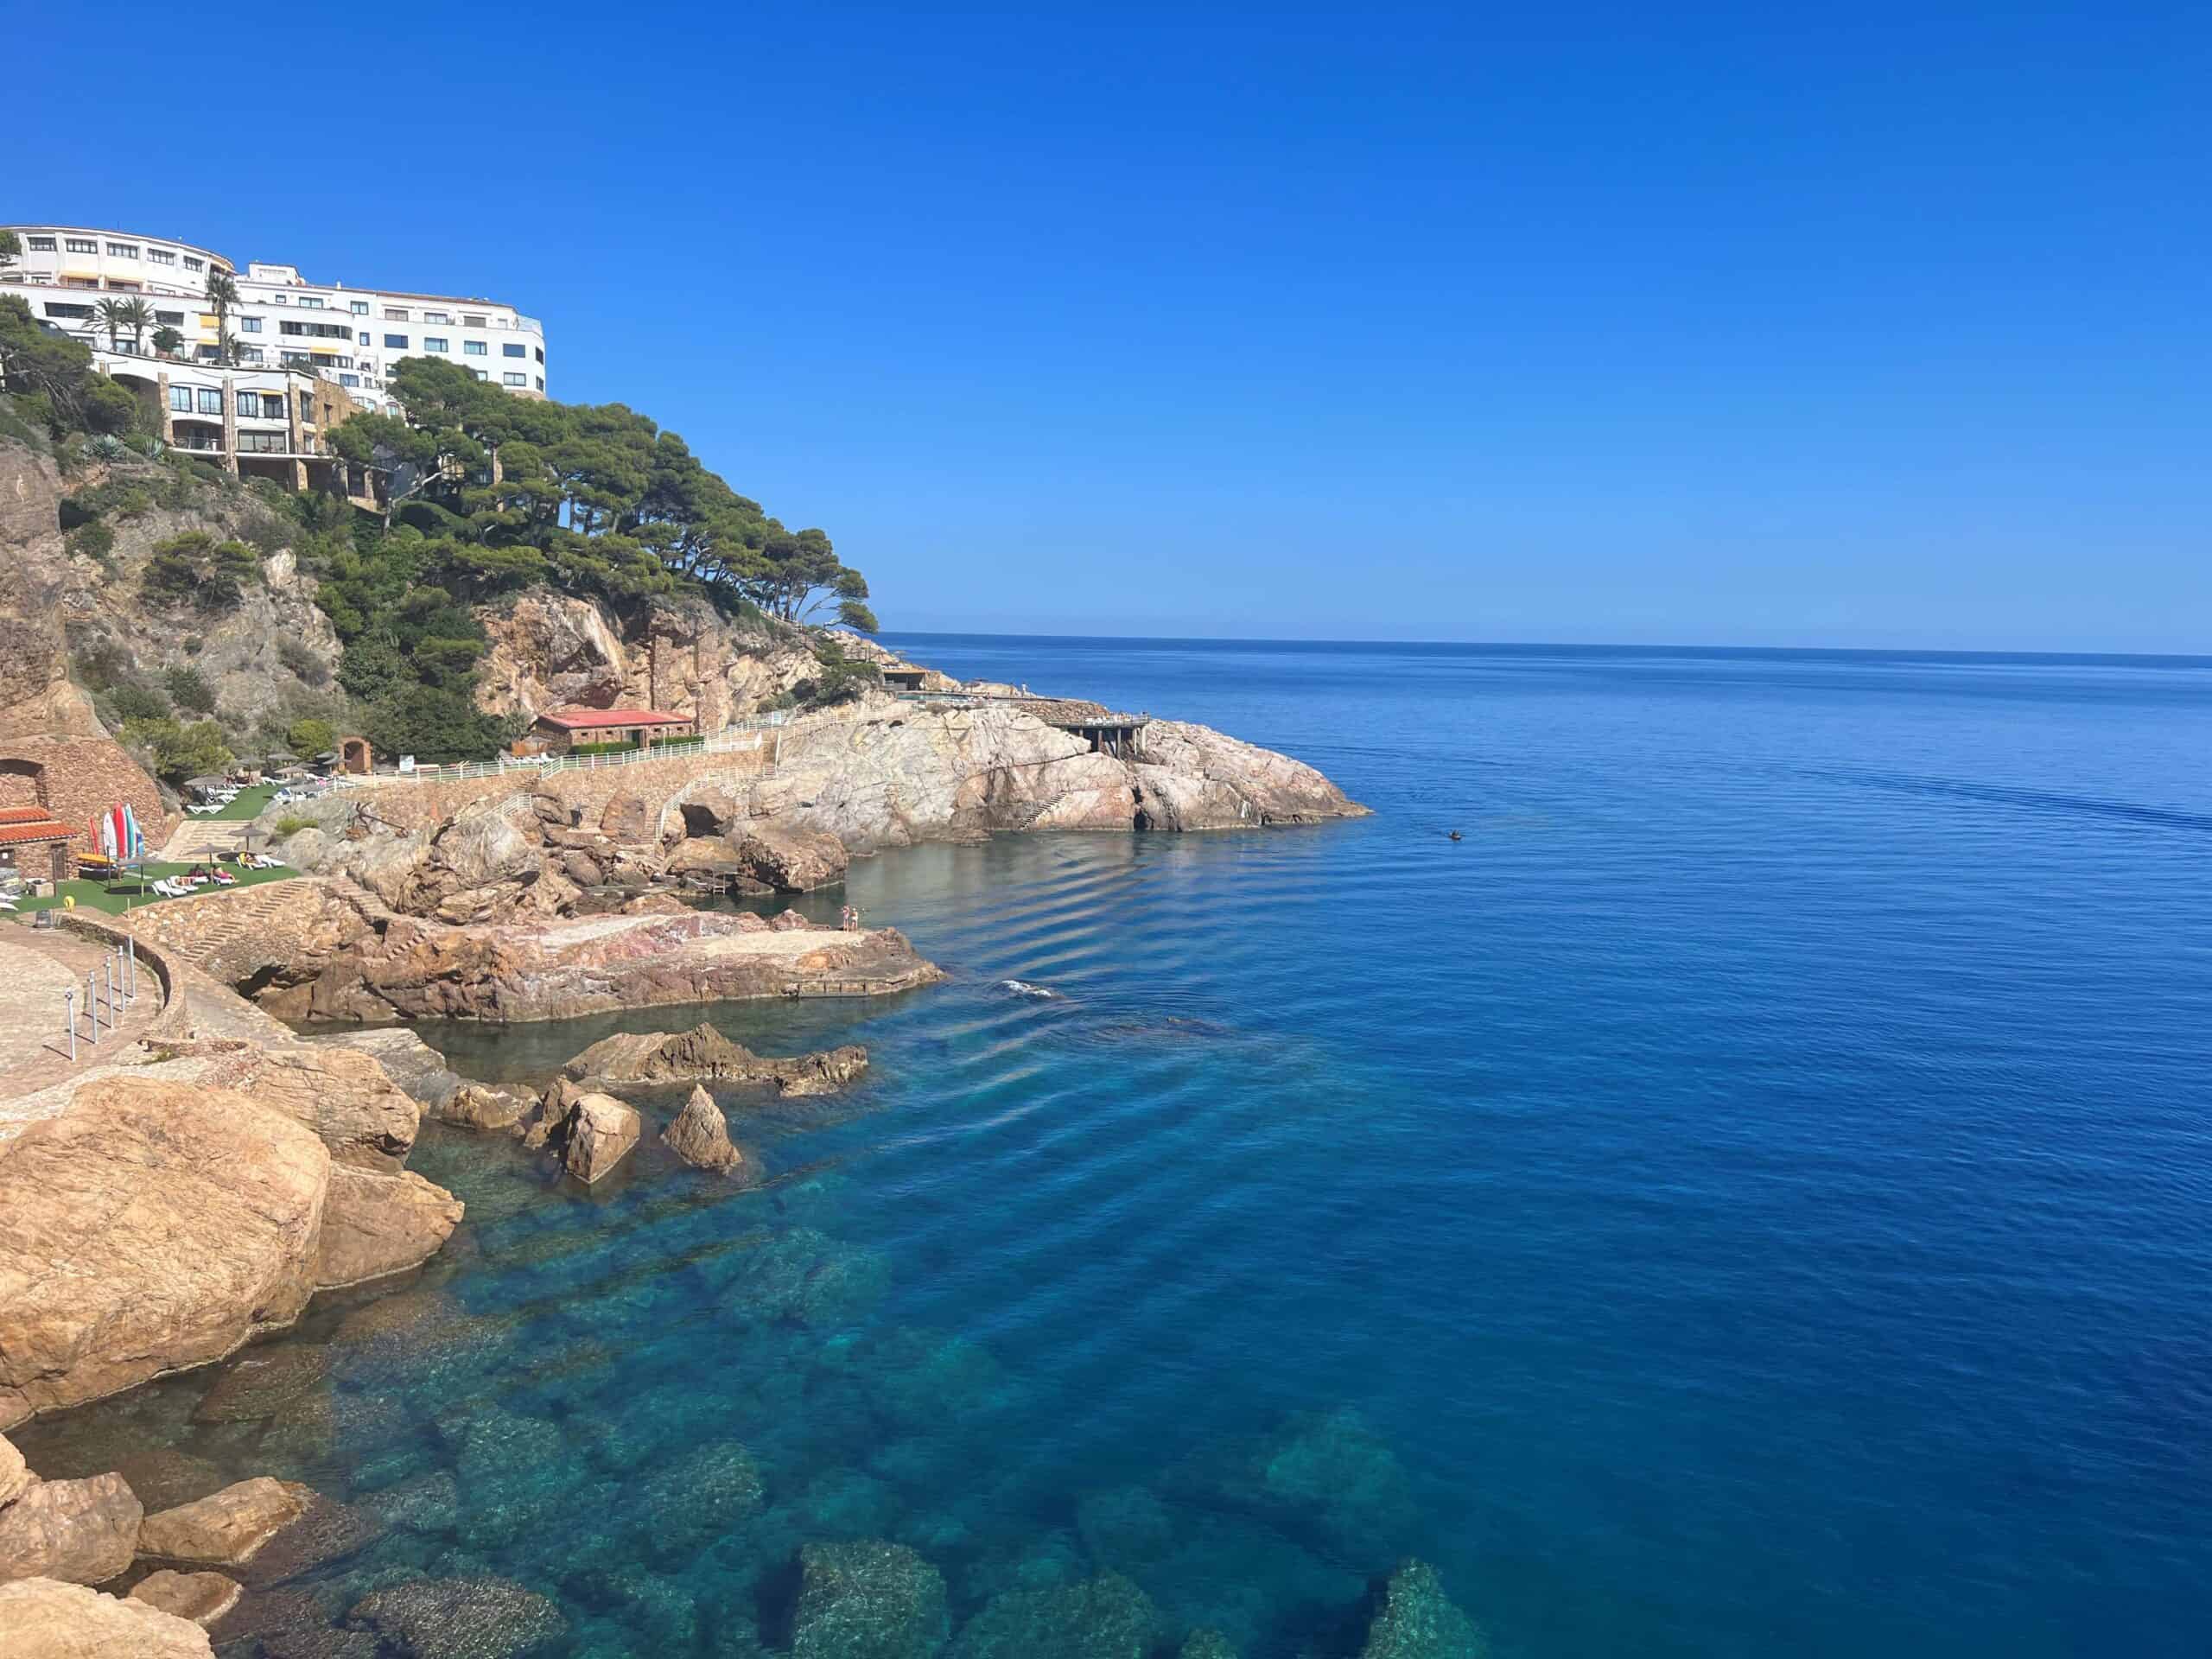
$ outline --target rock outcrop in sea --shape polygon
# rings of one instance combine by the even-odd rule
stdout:
[[[868,1051],[858,1044],[785,1058],[757,1055],[705,1022],[684,1033],[618,1033],[595,1043],[568,1061],[563,1071],[572,1079],[604,1089],[699,1081],[769,1085],[779,1095],[804,1096],[828,1093],[850,1082],[868,1067]]]
[[[703,1088],[694,1087],[684,1106],[663,1132],[663,1141],[677,1156],[693,1166],[739,1178],[749,1171],[748,1160],[729,1139],[725,1116]]]

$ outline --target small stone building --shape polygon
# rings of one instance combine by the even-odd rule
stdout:
[[[27,878],[49,875],[57,882],[68,879],[74,864],[68,842],[83,832],[53,818],[43,808],[34,806],[0,808],[0,869],[14,870]]]
[[[540,752],[563,753],[581,745],[647,745],[697,734],[696,717],[651,709],[569,709],[541,714],[532,726],[529,747]]]

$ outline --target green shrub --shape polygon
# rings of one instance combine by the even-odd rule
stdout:
[[[285,746],[295,754],[309,757],[336,749],[339,735],[327,721],[310,716],[294,721],[285,732]]]
[[[163,719],[170,715],[169,704],[161,693],[140,683],[128,681],[115,687],[111,700],[115,714],[124,722]]]
[[[252,549],[238,541],[216,542],[207,531],[190,531],[157,544],[141,580],[148,601],[156,603],[190,603],[204,612],[232,609],[242,601],[244,586],[261,581],[260,560]]]
[[[67,544],[71,553],[88,557],[111,569],[115,536],[111,528],[99,520],[92,520],[80,524],[67,537]]]
[[[287,815],[277,819],[270,827],[270,833],[274,837],[281,839],[310,828],[315,827],[311,820],[295,815]]]
[[[306,684],[319,689],[328,684],[332,677],[328,666],[301,640],[288,637],[279,641],[277,653],[280,663]]]
[[[177,708],[187,712],[204,715],[212,714],[217,705],[214,691],[203,675],[194,668],[180,665],[168,670],[165,680],[169,695]]]
[[[79,652],[73,662],[78,683],[95,692],[100,692],[129,680],[136,667],[130,653],[118,641],[103,638]]]

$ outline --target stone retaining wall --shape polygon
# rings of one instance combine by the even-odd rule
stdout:
[[[150,972],[161,988],[163,1002],[161,1011],[143,1033],[141,1040],[183,1039],[191,1030],[191,1012],[182,969],[159,949],[124,926],[77,909],[52,911],[59,928],[111,948],[130,938],[140,970]]]

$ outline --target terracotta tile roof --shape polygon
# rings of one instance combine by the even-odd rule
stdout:
[[[50,819],[40,821],[22,821],[0,823],[0,845],[45,842],[76,836],[83,832],[77,829]]]
[[[538,719],[566,729],[594,729],[615,726],[690,723],[695,717],[652,709],[573,709],[543,713]]]
[[[52,818],[52,814],[44,807],[33,805],[0,808],[0,824],[12,824],[30,822],[43,822]]]

